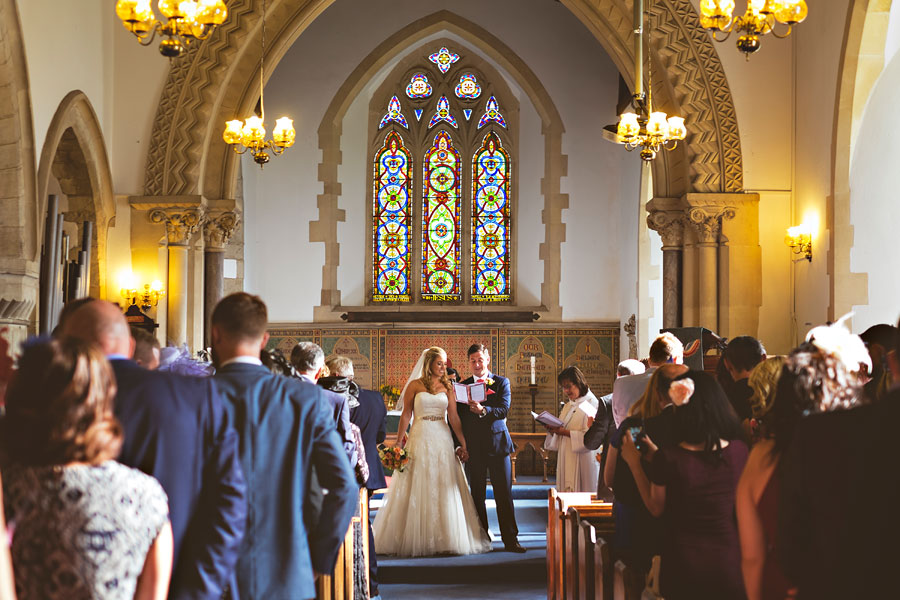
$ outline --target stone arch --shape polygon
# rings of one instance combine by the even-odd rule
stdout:
[[[0,0],[0,174],[0,291],[0,326],[10,327],[10,340],[14,345],[25,340],[29,329],[33,329],[33,314],[38,298],[39,261],[42,219],[42,204],[36,200],[34,142],[30,94],[23,39],[15,0]]]
[[[884,52],[892,1],[852,0],[849,9],[839,73],[832,152],[832,194],[828,211],[833,218],[830,248],[828,255],[828,269],[831,279],[828,318],[832,320],[851,311],[853,305],[868,304],[868,277],[866,273],[852,273],[850,265],[850,255],[854,242],[854,233],[850,218],[850,168],[858,130],[866,104],[884,67]]]
[[[256,1],[235,0],[229,4],[229,19],[208,42],[192,46],[185,57],[174,62],[163,90],[150,143],[145,180],[145,195],[201,194],[209,198],[234,197],[239,160],[221,141],[221,125],[235,114],[244,114],[253,109],[259,95],[259,80],[254,76],[261,25]],[[650,60],[653,67],[657,105],[669,112],[684,115],[690,131],[688,143],[654,163],[654,183],[656,196],[677,197],[689,192],[737,192],[742,190],[742,162],[736,114],[722,65],[707,33],[699,27],[698,16],[690,0],[657,0],[650,8]],[[561,0],[564,5],[593,33],[626,79],[633,77],[631,7],[625,0]],[[266,63],[276,65],[293,42],[334,0],[272,0],[266,24],[270,41]]]
[[[115,215],[115,205],[110,168],[104,140],[98,119],[87,96],[83,92],[76,90],[71,92],[63,99],[50,123],[39,163],[37,183],[39,199],[46,197],[51,175],[56,178],[62,191],[68,198],[68,207],[64,220],[77,223],[79,227],[79,238],[73,241],[73,246],[81,243],[80,228],[83,221],[94,222],[91,256],[91,296],[106,297],[106,238],[110,222]]]

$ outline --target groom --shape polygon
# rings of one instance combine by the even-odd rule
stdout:
[[[489,472],[493,489],[502,540],[507,551],[520,553],[527,551],[517,541],[518,529],[516,523],[511,491],[511,466],[509,454],[513,449],[513,444],[506,425],[506,419],[510,406],[511,395],[509,380],[489,371],[490,357],[487,348],[481,344],[473,344],[468,351],[469,366],[473,375],[461,383],[468,384],[483,381],[488,389],[486,398],[482,403],[470,401],[467,410],[460,406],[459,415],[468,450],[468,461],[464,464],[475,506],[484,530],[489,530],[485,503],[486,489],[486,477]]]

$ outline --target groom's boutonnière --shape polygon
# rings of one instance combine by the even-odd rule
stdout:
[[[485,382],[487,386],[493,386],[495,382],[494,379],[489,377],[489,378],[486,379]]]

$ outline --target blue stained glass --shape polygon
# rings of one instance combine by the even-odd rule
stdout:
[[[374,163],[374,290],[373,301],[409,301],[410,253],[412,210],[410,198],[411,188],[412,159],[401,138],[396,132],[388,132],[384,145],[376,154]]]
[[[459,60],[460,56],[458,54],[450,52],[446,47],[442,47],[436,52],[432,54],[428,57],[431,62],[435,64],[442,73],[447,73],[451,65]]]
[[[486,104],[485,114],[481,118],[477,126],[479,129],[484,126],[490,121],[494,121],[503,127],[507,127],[505,120],[499,110],[499,106],[494,96],[492,95]]]
[[[414,75],[406,88],[406,95],[412,99],[417,99],[430,97],[432,93],[432,87],[428,82],[427,75],[420,73]]]
[[[436,135],[433,145],[424,156],[423,187],[424,208],[423,213],[422,283],[422,299],[438,301],[459,301],[460,277],[460,235],[461,185],[459,153],[453,148],[452,140],[447,131],[443,130]]]
[[[469,121],[473,111],[472,109],[463,109],[463,113],[466,120]]]
[[[442,96],[437,103],[436,112],[429,122],[428,127],[431,128],[441,121],[445,121],[455,128],[458,128],[457,121],[450,111],[449,102],[446,96]]]
[[[417,108],[414,111],[417,121],[420,121],[424,110],[425,109]]]
[[[509,157],[495,133],[488,133],[482,146],[473,157],[472,238],[472,299],[476,301],[510,301],[509,262],[510,220],[509,209],[510,166]]]
[[[463,99],[476,99],[481,95],[482,89],[480,85],[478,84],[475,76],[471,74],[465,74],[460,77],[460,81],[455,88],[455,93],[458,98]]]
[[[394,121],[398,123],[405,128],[408,128],[408,124],[404,116],[401,111],[401,106],[398,98],[395,94],[389,102],[388,111],[380,122],[379,129],[385,127],[389,122]]]

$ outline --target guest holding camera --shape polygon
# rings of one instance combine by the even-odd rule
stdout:
[[[568,402],[563,408],[559,417],[563,424],[557,427],[545,426],[550,434],[545,444],[545,448],[558,450],[557,467],[557,490],[567,492],[589,492],[596,493],[599,470],[599,464],[595,457],[600,451],[596,449],[592,450],[584,445],[584,434],[589,429],[588,418],[598,410],[599,402],[595,395],[589,390],[584,373],[576,366],[570,366],[558,374],[558,382]]]
[[[632,473],[644,503],[652,516],[663,516],[664,530],[661,555],[660,590],[667,600],[706,598],[745,600],[741,568],[740,547],[734,513],[736,487],[748,455],[748,448],[741,440],[740,421],[721,387],[710,375],[697,371],[690,371],[672,382],[669,395],[680,395],[684,401],[674,412],[675,427],[682,442],[658,450],[651,437],[645,434],[641,441],[651,455],[649,480],[642,466],[642,457],[630,432],[625,432],[622,442],[622,454]]]

